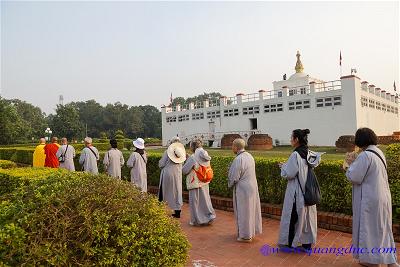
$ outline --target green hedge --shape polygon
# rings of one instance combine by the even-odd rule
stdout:
[[[318,209],[322,211],[338,212],[342,213],[351,214],[352,208],[352,185],[347,179],[344,172],[341,167],[343,161],[327,160],[323,160],[319,167],[317,167],[315,171],[320,184],[323,197]],[[267,203],[282,204],[286,187],[286,181],[280,177],[280,170],[278,166],[279,162],[286,160],[285,158],[268,158],[256,157],[256,171],[261,201]],[[400,173],[397,168],[400,164],[400,144],[388,145],[386,152],[388,163],[388,171],[393,207],[393,216],[396,220],[400,220]],[[210,194],[218,196],[231,197],[232,193],[231,189],[227,188],[227,177],[229,166],[234,157],[220,156],[214,156],[212,160],[212,164],[214,171],[214,178],[210,185]],[[159,181],[160,170],[158,167],[158,162],[161,157],[161,153],[150,153],[147,166],[148,180],[148,184],[154,186],[159,186]],[[122,175],[125,180],[130,180],[130,169],[125,166],[122,169]],[[20,159],[30,160],[29,155],[22,156],[25,152],[18,153]],[[4,155],[11,157],[13,155],[9,151],[2,153],[0,148],[0,158]],[[80,167],[78,163],[79,153],[75,161],[75,165],[78,171]],[[125,160],[129,158],[130,152],[123,152]],[[103,172],[103,166],[100,162],[98,171]],[[183,177],[183,188],[185,188],[185,177]],[[105,153],[100,153],[102,159]],[[20,163],[30,164],[30,161]]]
[[[391,189],[392,200],[393,212],[393,216],[396,220],[400,221],[400,173],[399,169],[400,165],[400,144],[392,144],[386,147],[386,156],[388,172],[390,189]]]
[[[7,160],[0,160],[0,169],[8,169],[17,167],[17,164],[15,162]]]
[[[101,175],[97,176],[81,173],[60,172],[54,169],[36,168],[26,168],[9,171],[3,169],[0,178],[0,189],[4,187],[5,181],[11,177],[15,183],[13,189],[0,196],[0,265],[17,266],[131,266],[184,266],[190,246],[177,221],[169,217],[166,212],[166,207],[153,196],[142,193],[129,183]]]

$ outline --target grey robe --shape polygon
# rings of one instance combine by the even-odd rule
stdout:
[[[95,147],[91,146],[90,148],[94,151],[93,152],[88,148],[86,147],[82,150],[79,161],[80,165],[82,165],[83,169],[83,171],[88,172],[94,174],[98,174],[98,171],[97,162],[99,159],[99,153],[97,149]]]
[[[371,152],[363,151],[349,167],[346,173],[347,178],[352,182],[353,186],[352,200],[353,220],[352,238],[354,247],[373,249],[374,248],[395,248],[395,244],[392,231],[392,206],[387,173],[383,164],[379,157]],[[354,258],[358,259],[362,262],[374,264],[391,264],[396,262],[397,258],[396,253],[382,253],[378,254],[374,253],[353,254]],[[375,146],[369,146],[368,149],[376,151],[385,161],[385,157],[381,151]]]
[[[240,151],[232,163],[229,170],[228,185],[229,187],[233,187],[233,199],[234,211],[236,219],[239,238],[249,239],[262,232],[262,225],[261,208],[257,182],[255,168],[255,162],[253,157],[248,152]]]
[[[183,204],[182,195],[182,164],[177,164],[171,161],[168,156],[166,150],[158,164],[161,169],[160,180],[160,184],[159,189],[160,189],[162,185],[162,190],[159,190],[159,195],[162,194],[162,199],[167,202],[168,206],[173,210],[180,210]]]
[[[75,150],[73,146],[69,145],[68,144],[68,148],[66,151],[67,145],[63,145],[61,146],[60,146],[56,154],[57,158],[60,158],[60,156],[65,154],[64,161],[65,162],[60,162],[60,163],[59,167],[62,168],[66,169],[70,171],[75,171],[74,161],[73,160],[75,157]]]
[[[286,163],[282,165],[281,174],[282,177],[288,180],[283,206],[280,224],[280,230],[278,244],[296,247],[305,244],[315,244],[317,237],[317,212],[316,205],[310,206],[304,206],[304,198],[296,176],[298,175],[302,188],[304,191],[308,170],[307,162],[297,152],[293,152]],[[292,244],[288,244],[289,231],[290,221],[293,205],[295,198],[296,200],[296,209],[298,216],[298,220],[295,226],[295,235]],[[318,166],[321,159],[318,153],[318,157],[312,161],[309,159],[309,164],[314,167]]]
[[[134,151],[130,156],[127,162],[127,167],[132,168],[131,171],[131,182],[133,183],[140,188],[142,192],[147,192],[147,172],[146,168],[147,160],[147,156],[145,152],[142,156],[138,153]]]
[[[195,225],[206,224],[215,219],[216,215],[212,205],[209,193],[209,183],[205,183],[199,188],[189,190],[189,204],[191,217],[190,222]],[[194,171],[193,168],[197,163],[193,154],[188,158],[183,167],[182,171],[184,175],[188,175],[190,172]]]
[[[104,166],[107,173],[110,176],[121,179],[121,168],[124,164],[124,159],[123,155],[121,151],[115,148],[111,148],[105,155],[103,161]]]

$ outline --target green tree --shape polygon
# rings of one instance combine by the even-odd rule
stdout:
[[[57,105],[56,113],[53,117],[51,123],[51,127],[53,130],[54,135],[62,137],[66,137],[69,139],[79,139],[85,136],[83,124],[80,120],[78,111],[75,105],[70,103],[65,105]]]
[[[140,106],[140,110],[141,109],[143,114],[146,114],[146,116],[143,116],[143,136],[147,138],[161,138],[161,113],[156,107],[148,105],[144,106]]]
[[[147,115],[147,113],[145,117],[145,115],[140,107],[130,107],[129,112],[128,111],[126,120],[127,124],[126,131],[129,137],[133,139],[133,138],[142,137],[145,125],[144,127],[144,119]]]
[[[103,128],[104,130],[102,117],[103,115],[103,107],[98,103],[94,100],[89,100],[85,102],[71,102],[77,109],[79,116],[80,120],[85,128],[87,124],[88,136],[99,137],[101,132]]]
[[[14,106],[24,123],[26,130],[24,134],[28,140],[33,137],[36,139],[43,136],[47,125],[47,122],[44,114],[39,107],[36,107],[29,103],[16,99],[8,100],[8,102]]]
[[[190,105],[188,104],[192,102],[194,103],[201,102],[208,99],[208,100],[213,102],[215,101],[219,101],[219,100],[222,95],[220,93],[214,92],[210,92],[212,93],[204,93],[200,95],[192,97],[186,98],[186,99],[182,97],[177,97],[174,99],[173,100],[172,105],[175,106],[178,104],[180,104],[181,106]]]
[[[16,107],[8,101],[0,97],[0,144],[13,144],[27,141],[29,137],[28,138],[27,133],[31,129],[26,125],[21,117],[18,112]]]

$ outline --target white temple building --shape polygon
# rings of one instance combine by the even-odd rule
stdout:
[[[212,102],[207,100],[201,103],[190,103],[187,107],[177,106],[168,106],[162,107],[162,142],[165,147],[173,136],[179,136],[184,144],[195,138],[201,138],[215,147],[219,147],[223,134],[240,134],[244,139],[248,139],[252,134],[267,134],[272,137],[274,144],[289,144],[292,130],[298,128],[303,129],[308,128],[311,132],[309,139],[310,145],[323,146],[334,146],[337,139],[343,135],[354,135],[357,129],[361,127],[368,127],[372,129],[379,135],[390,135],[395,131],[400,131],[399,104],[398,96],[385,91],[365,81],[354,75],[344,76],[338,80],[330,81],[325,81],[312,77],[304,72],[299,52],[297,52],[296,72],[288,79],[273,82],[273,90],[266,91],[261,90],[254,94],[238,94],[234,97],[222,97],[217,101]]]

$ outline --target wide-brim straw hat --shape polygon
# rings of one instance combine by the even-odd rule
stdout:
[[[210,162],[211,158],[208,154],[208,152],[202,148],[197,148],[194,154],[194,157],[197,163],[201,165],[206,167],[210,166]]]
[[[144,143],[145,143],[143,139],[141,138],[137,138],[134,142],[133,140],[133,144],[136,148],[140,149],[144,149],[145,148]]]
[[[186,159],[186,151],[182,143],[173,143],[168,147],[167,152],[167,154],[171,161],[178,164],[183,163]]]

